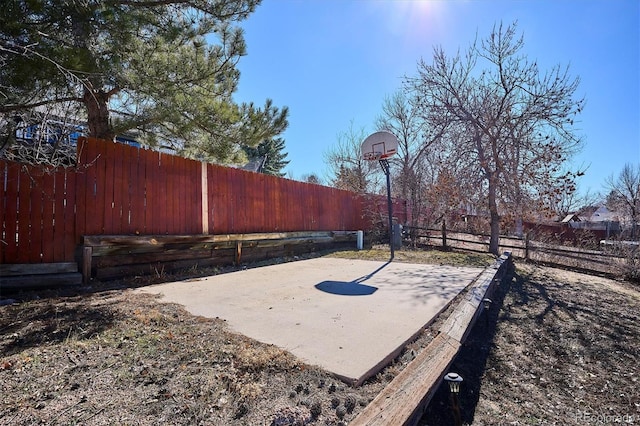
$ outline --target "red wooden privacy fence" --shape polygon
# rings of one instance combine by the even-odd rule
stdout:
[[[367,230],[373,226],[372,218],[387,209],[382,197],[367,200],[352,192],[199,162],[158,152],[100,140],[84,139],[78,143],[78,164],[76,168],[54,170],[9,162],[0,160],[0,263],[28,263],[69,262],[75,260],[75,253],[83,235],[169,235],[224,234],[261,232]],[[403,210],[397,206],[395,216]]]

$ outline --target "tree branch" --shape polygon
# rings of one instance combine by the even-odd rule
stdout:
[[[0,106],[0,113],[7,113],[35,108],[40,106],[49,105],[66,102],[78,102],[82,101],[82,98],[76,97],[62,97],[64,98],[59,98],[30,103],[15,105],[6,105]]]

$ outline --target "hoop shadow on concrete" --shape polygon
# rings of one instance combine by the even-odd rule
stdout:
[[[324,281],[317,284],[314,287],[319,290],[331,294],[349,296],[362,296],[374,294],[379,288],[361,283],[369,279],[386,267],[391,262],[387,262],[371,273],[364,276],[348,282],[342,281]]]
[[[324,281],[315,285],[317,289],[327,293],[338,295],[351,296],[363,296],[372,294],[379,289],[376,287],[358,283],[353,281],[352,282],[332,281]]]

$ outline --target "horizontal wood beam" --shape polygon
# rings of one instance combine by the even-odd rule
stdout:
[[[355,242],[358,231],[301,231],[295,232],[260,233],[213,235],[150,235],[146,236],[128,235],[92,235],[83,237],[83,254],[91,253],[84,256],[82,263],[85,283],[93,276],[100,279],[112,279],[125,276],[155,274],[165,271],[172,271],[183,268],[213,266],[266,259],[299,254]]]
[[[425,399],[430,400],[442,378],[442,372],[447,369],[460,349],[461,343],[445,334],[440,334],[405,368],[387,385],[356,419],[350,422],[350,426],[376,426],[403,425],[408,422]]]
[[[50,274],[71,273],[78,272],[78,267],[77,263],[71,262],[63,262],[59,263],[49,263],[27,264],[0,264],[0,277],[18,276],[27,275],[43,275]]]
[[[116,266],[101,268],[97,268],[95,277],[100,280],[110,280],[120,278],[127,276],[129,277],[145,275],[156,275],[161,276],[165,273],[181,269],[196,268],[202,268],[216,266],[229,265],[233,263],[234,258],[233,254],[227,254],[213,258],[201,259],[180,260],[168,262],[163,262]]]
[[[442,382],[445,372],[453,362],[480,312],[483,299],[489,295],[497,279],[501,278],[511,260],[511,253],[504,253],[493,265],[486,268],[468,288],[467,291],[441,327],[438,334],[427,347],[423,350],[382,391],[349,425],[354,426],[413,425],[418,423],[424,410]]]
[[[212,235],[150,235],[146,236],[130,235],[91,235],[83,237],[83,245],[96,247],[118,245],[156,245],[182,243],[215,243],[231,241],[264,240],[329,237],[336,238],[356,238],[356,231],[318,231],[308,232],[302,231],[300,232],[260,233],[234,234]]]
[[[49,287],[72,286],[82,284],[82,275],[79,271],[74,273],[39,274],[38,275],[6,276],[0,276],[0,288],[5,289],[17,290],[22,289],[45,288]]]

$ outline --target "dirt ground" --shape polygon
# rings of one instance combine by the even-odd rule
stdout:
[[[516,273],[496,291],[489,315],[477,322],[472,333],[450,369],[463,377],[459,402],[463,423],[477,425],[585,425],[640,424],[640,287],[624,282],[558,269],[516,263]],[[441,386],[424,416],[421,425],[442,425],[453,424],[450,395],[447,386]]]
[[[410,360],[412,356],[430,342],[441,319],[426,331],[391,365],[359,388],[348,387],[317,367],[306,365],[285,351],[229,332],[223,319],[195,318],[177,305],[159,303],[153,296],[133,294],[129,288],[182,276],[158,276],[104,284],[96,283],[79,291],[25,293],[12,296],[17,303],[7,304],[6,294],[0,312],[0,425],[62,424],[117,425],[347,425]],[[499,287],[486,320],[482,316],[451,368],[464,378],[460,400],[463,422],[471,424],[610,424],[618,419],[640,423],[640,394],[638,383],[640,293],[631,284],[549,268],[519,265],[514,275]],[[486,256],[454,253],[397,251],[396,261],[484,265],[492,260]],[[442,385],[423,417],[422,425],[452,425],[448,390]],[[373,250],[358,253],[359,258],[383,258],[386,252]],[[355,251],[331,255],[353,256]],[[219,270],[198,273],[223,273]]]

